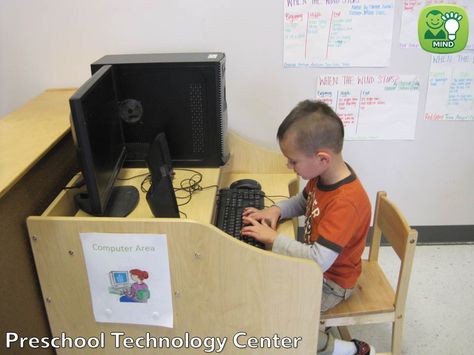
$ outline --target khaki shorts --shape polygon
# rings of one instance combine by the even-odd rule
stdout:
[[[347,289],[343,288],[331,280],[323,279],[323,286],[321,304],[321,313],[335,306],[344,300],[348,299],[352,293],[354,289]],[[333,353],[334,347],[334,338],[331,333],[319,331],[318,344],[317,354],[322,355],[329,355]]]
[[[343,288],[334,282],[330,280],[324,279],[323,284],[321,304],[321,313],[335,306],[344,300],[348,299],[352,293],[354,289],[347,289]]]

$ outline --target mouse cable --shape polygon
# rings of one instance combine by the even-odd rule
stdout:
[[[66,186],[61,189],[63,190],[67,190],[78,189],[84,186],[85,184],[85,180],[83,177],[81,172],[77,172],[70,181],[76,179],[75,183],[71,186]]]
[[[151,174],[148,172],[146,173],[144,173],[133,176],[126,178],[118,178],[115,180],[124,181],[135,179],[143,176],[147,176]]]
[[[273,205],[275,205],[275,201],[271,198],[284,198],[288,199],[289,198],[288,196],[280,195],[264,195],[264,198],[268,199],[272,204]]]

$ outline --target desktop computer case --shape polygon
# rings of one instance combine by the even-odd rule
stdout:
[[[117,94],[121,108],[121,115],[125,141],[127,148],[126,166],[146,166],[146,157],[151,143],[159,132],[165,132],[174,166],[203,167],[215,167],[225,164],[228,158],[228,152],[226,136],[227,128],[227,111],[225,77],[225,53],[162,53],[160,54],[139,54],[107,55],[91,64],[91,70],[94,74],[101,66],[111,64],[114,70]]]

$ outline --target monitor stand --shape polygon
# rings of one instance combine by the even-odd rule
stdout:
[[[132,186],[114,186],[112,190],[110,198],[105,211],[101,216],[104,217],[124,217],[131,213],[136,207],[139,201],[139,193],[136,187]],[[91,215],[96,215],[91,209],[87,193],[79,193],[81,194],[76,194],[74,198],[80,209]]]

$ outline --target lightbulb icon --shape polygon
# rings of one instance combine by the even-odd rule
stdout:
[[[456,32],[457,32],[460,26],[459,21],[463,18],[460,14],[452,12],[447,12],[449,13],[446,13],[441,17],[443,21],[445,21],[444,27],[448,33],[448,39],[451,40],[455,40],[456,36]]]

